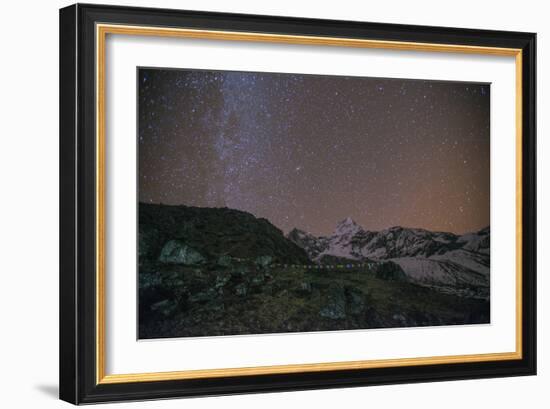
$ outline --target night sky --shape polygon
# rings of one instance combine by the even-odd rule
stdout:
[[[139,68],[138,75],[139,200],[143,202],[240,209],[269,220],[286,233],[295,227],[320,235],[330,234],[338,222],[348,216],[367,229],[378,230],[394,226],[414,227],[459,233],[474,231],[489,225],[490,169],[490,90],[489,84],[313,75]]]

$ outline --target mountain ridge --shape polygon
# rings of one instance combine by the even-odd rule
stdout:
[[[183,242],[188,249],[199,252],[201,258],[208,262],[216,262],[221,257],[247,258],[270,257],[274,262],[287,263],[309,263],[309,258],[303,249],[287,239],[282,231],[264,218],[257,218],[248,212],[227,208],[204,208],[180,205],[168,205],[139,203],[139,241],[138,250],[140,259],[155,259],[162,255],[164,249],[169,244],[177,253]]]
[[[414,228],[395,226],[380,230],[367,230],[355,222],[350,216],[337,223],[333,234],[326,236],[316,236],[304,230],[296,228],[293,229],[285,236],[307,251],[313,261],[318,261],[322,255],[329,255],[348,258],[352,260],[360,260],[368,258],[379,259],[385,259],[397,256],[411,256],[422,255],[428,257],[439,253],[462,248],[487,253],[489,248],[490,226],[485,227],[477,231],[461,234],[439,231],[432,231],[422,228]],[[435,242],[440,246],[433,245],[426,247],[413,247],[415,241],[423,240]],[[389,242],[395,242],[397,248],[388,250],[386,245],[386,252],[377,251]]]
[[[488,243],[489,230],[456,238],[394,228],[383,233],[366,231],[350,218],[340,221],[333,242],[322,244],[314,235],[294,231],[294,242],[267,220],[239,210],[226,208],[207,208],[140,203],[138,240],[139,338],[151,338],[321,331],[490,323],[489,282],[489,264]],[[433,246],[448,246],[429,258],[405,256]],[[330,246],[341,246],[340,253],[348,256],[351,248],[357,258],[368,260],[363,262],[326,254]],[[322,245],[314,251],[321,255],[320,265],[314,265],[304,247],[310,250]],[[362,250],[380,255],[379,259],[365,257]]]
[[[437,288],[454,293],[462,293],[468,291],[475,296],[489,298],[490,250],[490,226],[485,227],[477,231],[460,235],[447,232],[434,232],[420,228],[408,228],[397,226],[377,231],[367,231],[349,217],[338,223],[333,235],[327,236],[316,236],[295,228],[287,234],[287,238],[303,248],[313,262],[320,264],[335,262],[363,262],[392,261],[400,267],[408,278],[419,284]]]

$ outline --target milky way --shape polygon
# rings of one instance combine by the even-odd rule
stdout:
[[[145,202],[240,209],[267,219],[285,232],[297,227],[315,234],[330,234],[337,222],[349,216],[367,229],[377,230],[397,225],[460,233],[477,230],[489,225],[490,170],[490,88],[489,84],[335,76],[139,68],[138,75],[139,200]]]

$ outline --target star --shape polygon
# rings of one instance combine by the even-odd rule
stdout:
[[[336,222],[349,216],[368,229],[381,229],[397,225],[438,230],[451,229],[456,232],[474,231],[489,224],[490,84],[275,73],[146,68],[138,70],[139,199],[144,202],[210,207],[225,206],[265,218],[286,233],[296,226],[317,235],[332,233]]]

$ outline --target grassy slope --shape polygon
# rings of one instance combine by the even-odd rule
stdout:
[[[143,265],[140,272],[140,338],[149,338],[319,331],[477,323],[489,322],[489,302],[447,295],[406,281],[379,278],[374,272],[368,272],[364,269],[314,271],[297,267],[284,269],[270,268],[265,269],[250,263],[242,263],[225,267],[214,266],[197,268],[156,264]]]

